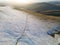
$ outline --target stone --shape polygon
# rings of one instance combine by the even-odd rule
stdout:
[[[53,35],[58,34],[60,34],[60,25],[59,25],[55,27],[54,27],[50,30],[47,32],[47,34],[53,37],[56,37]]]

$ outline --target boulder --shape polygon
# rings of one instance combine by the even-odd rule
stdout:
[[[60,34],[60,25],[53,27],[52,29],[48,30],[47,34],[53,37],[55,37],[55,34]]]

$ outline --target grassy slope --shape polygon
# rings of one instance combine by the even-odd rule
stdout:
[[[60,6],[54,5],[55,4],[43,3],[36,3],[26,6],[26,9],[31,10],[38,12],[40,12],[50,10],[60,10]]]
[[[53,16],[60,16],[60,10],[48,10],[50,11],[46,11],[40,12],[40,13]]]
[[[15,8],[15,9],[23,11],[36,16],[37,17],[41,17],[41,19],[48,20],[52,20],[59,21],[60,23],[60,17],[52,16],[48,16],[43,14],[37,13],[33,11],[23,9]]]

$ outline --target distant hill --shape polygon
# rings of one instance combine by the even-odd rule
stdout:
[[[56,5],[47,3],[33,3],[35,4],[31,4],[24,8],[26,8],[26,9],[34,11],[39,12],[50,10],[60,10],[60,7]]]
[[[8,6],[8,4],[6,3],[0,3],[0,6]]]
[[[60,5],[60,1],[51,1],[47,3],[53,4]]]
[[[44,14],[49,15],[53,15],[58,16],[56,15],[60,16],[60,6],[50,3],[46,3],[44,2],[42,3],[34,3],[29,5],[25,7],[24,8],[28,10],[34,11],[35,12]]]

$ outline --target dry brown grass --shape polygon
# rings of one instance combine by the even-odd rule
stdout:
[[[52,20],[59,21],[60,23],[60,17],[52,16],[48,16],[44,14],[36,13],[36,12],[24,9],[15,8],[15,9],[23,11],[32,15],[35,15],[38,19],[38,17],[45,20]]]

